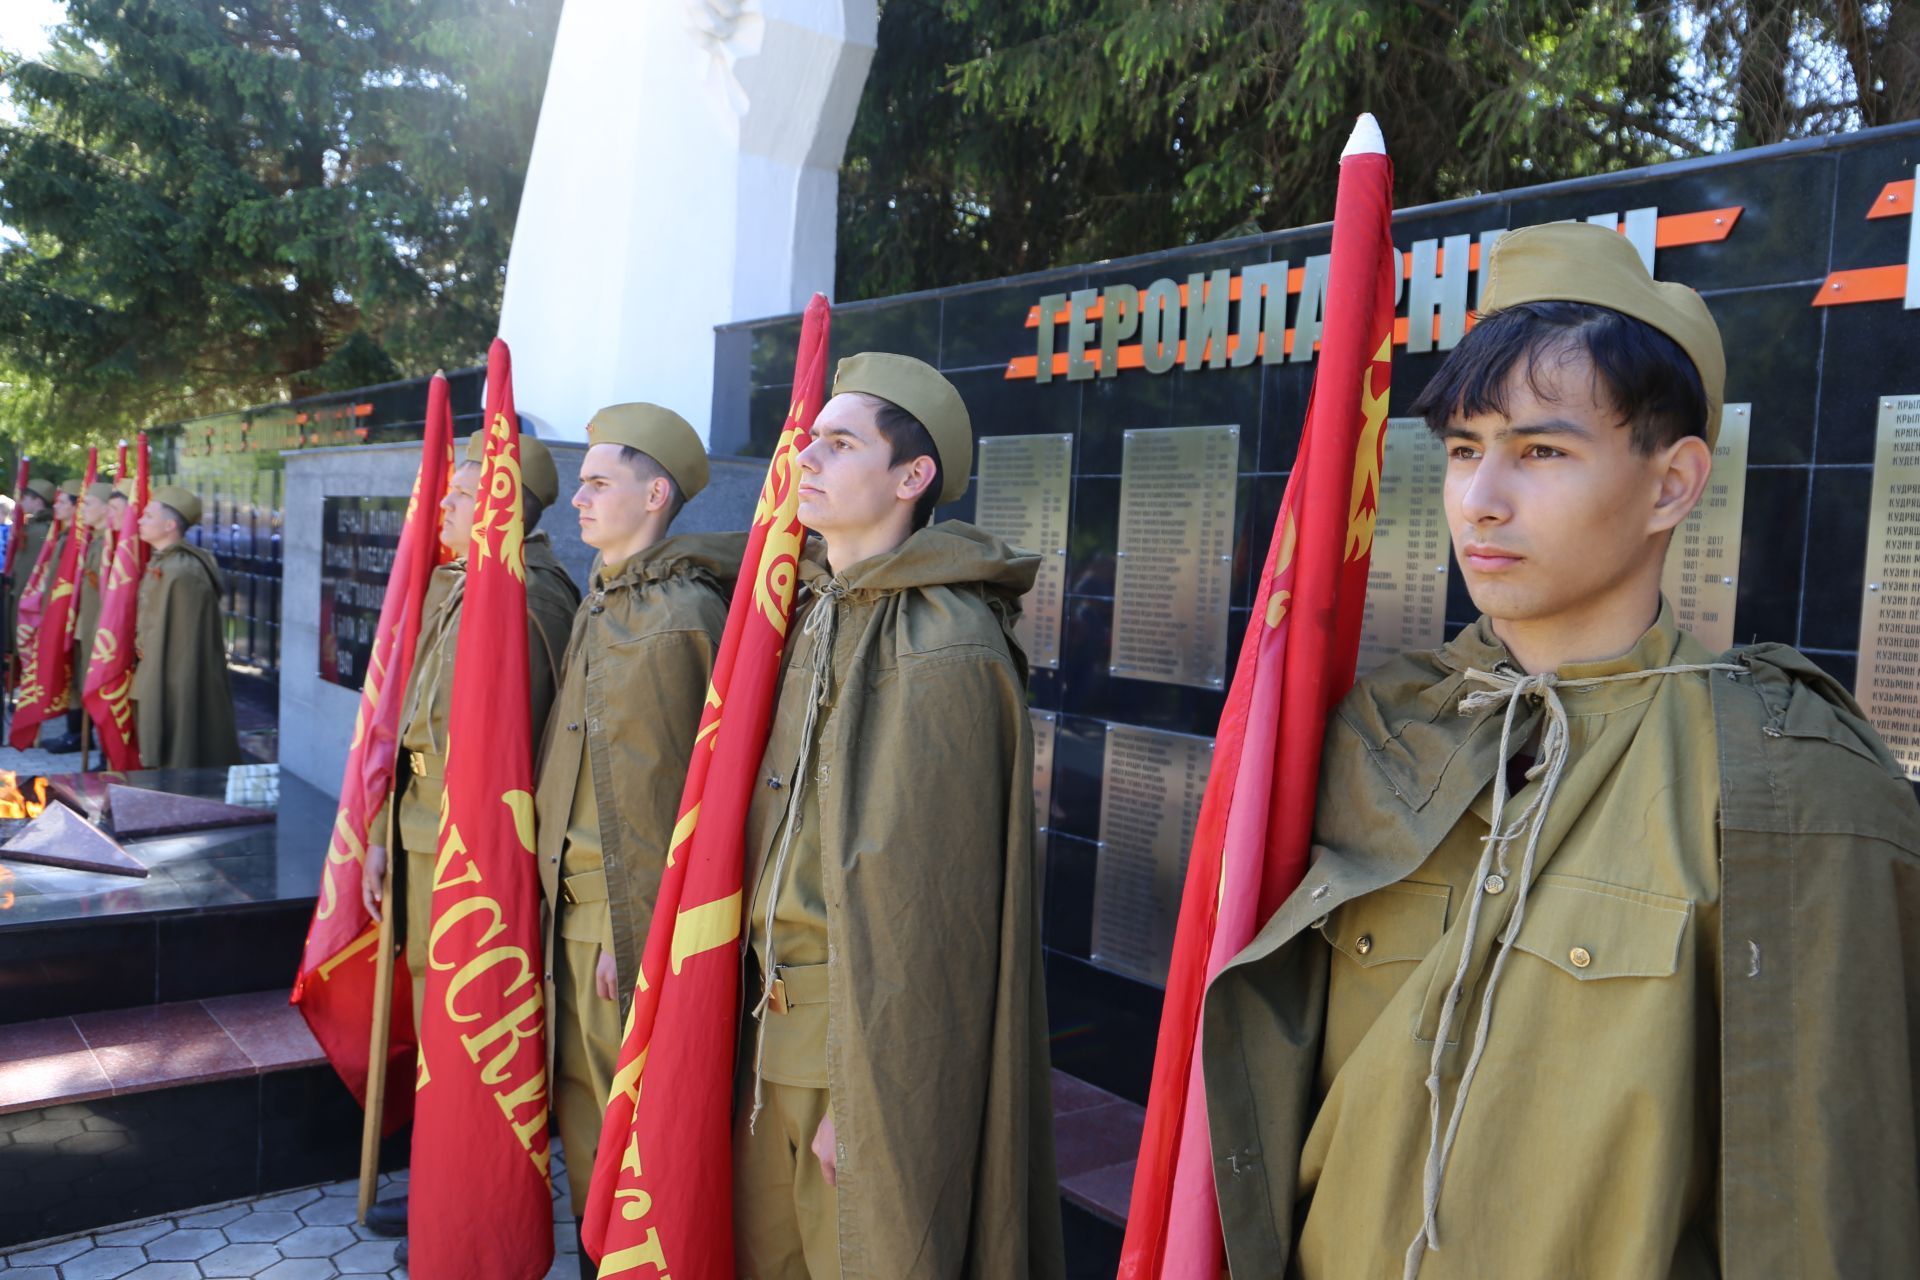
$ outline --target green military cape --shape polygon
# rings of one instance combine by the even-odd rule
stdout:
[[[960,1277],[988,1280],[1061,1277],[1064,1263],[1053,1147],[1048,1040],[1041,958],[1025,656],[1012,635],[1021,596],[1034,581],[1038,561],[968,524],[948,522],[917,531],[897,549],[832,575],[816,542],[801,566],[807,596],[795,611],[777,715],[802,715],[811,680],[813,639],[801,630],[810,609],[838,609],[830,695],[814,756],[829,947],[828,1077],[837,1144],[838,1235],[842,1273],[848,1280]],[[764,852],[748,850],[749,894]]]
[[[131,692],[142,765],[148,768],[180,768],[228,765],[241,762],[225,650],[220,602],[225,582],[212,553],[183,541],[155,554],[140,584],[136,628],[138,660]]]
[[[1763,645],[1729,652],[1744,671],[1711,673],[1720,784],[1721,1038],[1717,1240],[1722,1274],[1732,1277],[1920,1276],[1920,968],[1920,815],[1911,786],[1845,689],[1787,646]],[[1312,864],[1305,879],[1253,941],[1209,986],[1203,1018],[1203,1054],[1214,1177],[1233,1276],[1283,1276],[1293,1259],[1299,1154],[1313,1120],[1330,952],[1310,926],[1349,901],[1403,879],[1421,865],[1494,777],[1501,728],[1499,712],[1456,713],[1468,685],[1450,649],[1403,655],[1363,679],[1340,706],[1327,732]],[[1570,1172],[1606,1195],[1604,1152],[1569,1152]]]
[[[625,562],[611,578],[601,579],[574,615],[557,702],[541,751],[536,794],[536,828],[542,889],[550,909],[557,900],[560,863],[578,782],[582,732],[588,740],[623,1016],[631,997],[678,810],[715,656],[726,624],[728,596],[745,550],[745,534],[687,534],[663,540]],[[548,928],[546,973],[553,973],[554,929]]]

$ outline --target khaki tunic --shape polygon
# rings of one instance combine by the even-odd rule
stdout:
[[[431,910],[432,872],[437,845],[458,635],[467,566],[463,559],[434,569],[401,715],[400,753],[395,772],[394,794],[400,798],[393,815],[399,844],[408,857],[395,859],[397,895],[404,902],[407,961],[413,978],[416,1030],[424,1003],[425,949]],[[529,667],[533,736],[538,742],[553,700],[562,637],[579,597],[577,588],[554,556],[547,535],[536,531],[525,540]],[[369,829],[384,831],[384,809]]]
[[[575,1213],[583,1209],[624,1017],[631,997],[728,608],[726,593],[744,553],[744,534],[669,537],[618,566],[597,568],[591,592],[574,616],[556,707],[543,747],[536,791],[538,862],[547,911],[549,1006],[553,1011],[554,1110],[569,1157]],[[620,1001],[603,1000],[594,989],[594,967],[603,948],[615,960]]]
[[[1574,750],[1549,818],[1526,916],[1494,998],[1493,1023],[1438,1201],[1439,1248],[1426,1253],[1422,1276],[1818,1276],[1920,1274],[1914,1056],[1907,1027],[1920,1025],[1920,994],[1911,983],[1857,978],[1904,973],[1920,926],[1920,816],[1910,788],[1847,694],[1791,649],[1764,645],[1727,654],[1739,672],[1674,675],[1566,694]],[[1474,1035],[1494,935],[1520,888],[1470,883],[1471,839],[1487,830],[1485,791],[1498,767],[1499,712],[1458,713],[1467,672],[1505,659],[1484,620],[1441,650],[1402,656],[1361,680],[1328,726],[1312,864],[1301,886],[1208,989],[1202,1032],[1214,1179],[1234,1276],[1396,1275],[1419,1222],[1428,1122],[1423,1078],[1472,893],[1487,903],[1441,1079],[1444,1122]],[[1562,675],[1701,659],[1665,611],[1632,655]],[[1523,707],[1521,741],[1540,719]]]
[[[78,608],[72,664],[72,682],[74,705],[79,707],[87,668],[90,659],[102,605],[101,588],[106,560],[105,555],[109,536],[106,530],[97,529],[90,532],[81,571]]]
[[[1011,632],[1038,562],[968,524],[949,521],[915,532],[897,549],[833,574],[818,544],[807,551],[763,776],[750,808],[746,874],[752,896],[776,851],[767,847],[797,786],[817,793],[819,873],[827,907],[827,1081],[838,1149],[835,1239],[841,1272],[852,1278],[957,1277],[998,1280],[1064,1275],[1039,939],[1025,658]],[[795,1207],[757,1203],[736,1168],[736,1238],[761,1228],[756,1212],[792,1216]],[[824,692],[812,742],[791,727]]]
[[[224,646],[224,632],[220,604],[225,581],[211,553],[183,541],[154,555],[140,583],[137,607],[136,640],[137,664],[130,693],[142,764],[148,768],[188,768],[236,764],[241,761]]]
[[[1489,1052],[1478,1068],[1468,1114],[1446,1172],[1437,1229],[1444,1247],[1426,1258],[1421,1276],[1712,1276],[1710,1172],[1717,1105],[1717,1011],[1712,982],[1719,952],[1718,769],[1691,751],[1713,716],[1707,676],[1689,673],[1565,692],[1570,761],[1555,794],[1514,956],[1501,974]],[[1357,1278],[1396,1274],[1423,1217],[1422,1176],[1430,1122],[1425,1080],[1444,999],[1456,970],[1472,895],[1485,895],[1464,990],[1441,1065],[1441,1116],[1449,1116],[1474,1038],[1495,943],[1521,897],[1522,840],[1512,846],[1506,877],[1475,880],[1491,818],[1491,785],[1410,877],[1334,910],[1319,931],[1332,950],[1324,1043],[1315,1085],[1321,1101],[1301,1156],[1297,1193],[1304,1215],[1297,1255],[1304,1276]],[[1626,656],[1560,670],[1566,680],[1711,661],[1712,655],[1673,625],[1670,609]],[[1569,1153],[1606,1151],[1606,1194],[1569,1163]],[[1496,645],[1457,645],[1477,665],[1502,659]],[[1509,800],[1508,820],[1534,797],[1535,780]],[[1524,1200],[1489,1191],[1527,1188]]]

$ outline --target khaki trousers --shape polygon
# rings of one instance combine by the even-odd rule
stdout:
[[[397,853],[408,858],[405,909],[406,934],[405,957],[412,981],[412,1010],[417,1041],[420,1035],[425,998],[424,991],[427,968],[427,950],[431,925],[431,898],[436,855],[432,848],[424,851],[409,849],[389,851],[390,858]]]
[[[734,1126],[735,1227],[736,1271],[740,1280],[840,1280],[837,1230],[837,1197],[810,1145],[828,1110],[828,1090],[763,1082],[764,1105],[751,1133],[747,1122],[752,1109],[752,1075],[750,1069],[743,1074],[743,1094],[737,1101]]]
[[[574,1216],[579,1219],[583,1212],[623,1030],[619,1002],[603,999],[594,989],[594,975],[600,944],[561,937],[555,938],[555,1003],[551,1025],[555,1043],[554,1111],[563,1144]]]

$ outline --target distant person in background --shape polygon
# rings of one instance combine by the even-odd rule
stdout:
[[[241,762],[231,690],[226,664],[220,603],[225,581],[211,553],[185,542],[186,532],[200,521],[201,501],[188,490],[172,485],[157,487],[139,518],[139,535],[154,551],[140,585],[136,630],[137,664],[131,696],[142,764],[151,769],[229,765]]]

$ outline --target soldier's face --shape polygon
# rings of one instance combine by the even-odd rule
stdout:
[[[811,442],[799,456],[798,513],[801,522],[831,541],[835,530],[845,535],[863,533],[895,520],[910,516],[914,502],[930,480],[933,468],[931,459],[912,459],[897,465],[892,462],[892,447],[877,427],[877,401],[863,394],[836,395],[822,407],[811,429]]]
[[[21,494],[19,501],[26,515],[30,516],[39,514],[47,509],[47,503],[36,493],[28,489]]]
[[[73,499],[62,489],[57,493],[54,503],[54,515],[57,520],[65,521],[71,518],[74,510]]]
[[[482,463],[462,463],[451,475],[448,491],[440,506],[443,513],[441,541],[457,558],[467,555],[475,516],[477,488],[482,472]]]
[[[1698,437],[1641,454],[1632,447],[1630,430],[1598,386],[1585,353],[1543,354],[1530,380],[1524,363],[1515,369],[1506,391],[1507,413],[1454,417],[1443,434],[1448,457],[1444,499],[1455,551],[1473,602],[1498,624],[1551,625],[1564,635],[1601,630],[1624,609],[1642,609],[1649,585],[1657,587],[1669,533],[1689,512],[1710,461]]]
[[[161,503],[157,501],[150,501],[142,508],[137,527],[140,538],[151,545],[158,546],[181,532],[176,521],[165,512]]]
[[[642,475],[642,468],[626,460],[619,444],[594,444],[583,457],[580,470],[580,484],[571,501],[578,514],[581,541],[601,552],[609,562],[617,562],[645,548],[637,545],[671,500],[671,487],[662,477]]]
[[[129,503],[128,499],[116,495],[107,502],[109,527],[117,530],[122,528]]]
[[[108,503],[90,494],[83,497],[81,504],[81,519],[90,528],[98,529],[104,526],[108,513]]]

